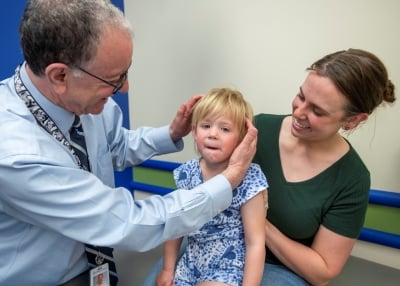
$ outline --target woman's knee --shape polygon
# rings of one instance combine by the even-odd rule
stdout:
[[[302,278],[284,266],[282,265],[276,265],[267,263],[265,264],[263,277],[261,284],[263,286],[268,286],[272,285],[277,286],[310,286],[310,284]]]

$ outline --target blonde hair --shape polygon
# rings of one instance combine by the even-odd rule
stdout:
[[[247,129],[245,122],[246,117],[253,122],[253,110],[250,104],[244,99],[243,95],[239,91],[224,87],[226,88],[214,88],[212,89],[196,103],[192,115],[192,125],[197,126],[199,122],[205,118],[208,118],[223,115],[231,116],[234,124],[238,127],[240,134],[240,140],[242,140],[246,133]]]

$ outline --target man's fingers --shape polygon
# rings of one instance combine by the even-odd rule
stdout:
[[[187,107],[189,111],[191,111],[193,107],[197,102],[199,100],[203,97],[203,94],[198,94],[200,95],[196,95],[191,98],[190,99],[186,104]]]

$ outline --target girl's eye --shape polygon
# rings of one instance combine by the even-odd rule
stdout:
[[[299,92],[297,95],[298,98],[302,101],[306,100],[305,99],[303,94]]]
[[[224,132],[230,132],[230,129],[226,127],[223,127],[220,129]]]

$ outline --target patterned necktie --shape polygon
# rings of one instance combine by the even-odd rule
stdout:
[[[110,285],[114,286],[117,285],[118,279],[116,271],[115,262],[113,256],[113,249],[106,247],[99,247],[87,244],[86,243],[85,250],[87,255],[89,266],[93,268],[105,263],[109,264],[110,281]],[[75,119],[73,124],[70,130],[70,143],[74,150],[76,155],[79,159],[81,168],[85,170],[90,171],[90,167],[86,148],[86,144],[83,130],[81,121],[79,116],[75,115]]]
[[[90,167],[86,148],[86,144],[83,130],[81,121],[79,116],[75,115],[75,119],[73,124],[70,130],[70,139],[71,137],[70,143],[74,150],[81,164],[81,167],[85,170],[90,171]]]

